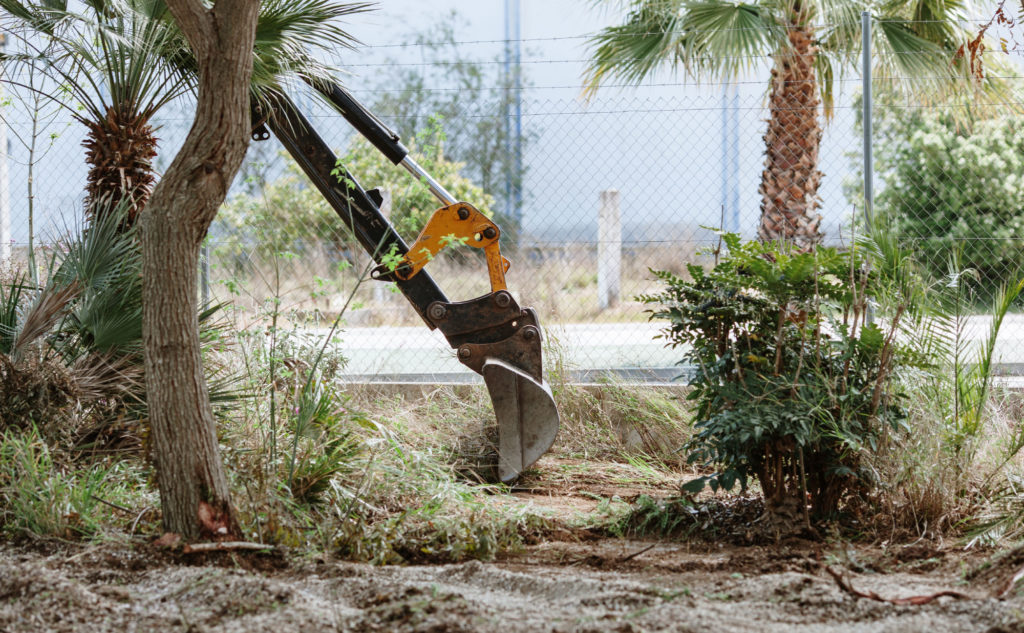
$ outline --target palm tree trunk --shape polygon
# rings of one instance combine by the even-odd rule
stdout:
[[[100,120],[80,119],[88,128],[88,135],[83,145],[86,149],[86,161],[89,167],[86,202],[87,213],[95,213],[114,205],[96,205],[92,203],[107,199],[114,203],[129,198],[132,202],[124,223],[127,227],[133,225],[138,212],[145,204],[151,193],[155,179],[152,160],[156,155],[157,139],[153,128],[149,122],[149,113],[137,113],[133,103],[125,103],[110,108],[105,119]]]
[[[810,248],[821,241],[818,189],[823,174],[817,169],[819,148],[822,132],[818,116],[819,99],[814,65],[817,52],[812,28],[798,8],[788,32],[789,46],[775,54],[770,97],[770,118],[765,136],[766,156],[760,191],[762,197],[761,218],[757,236],[763,241],[788,241],[802,248]]]

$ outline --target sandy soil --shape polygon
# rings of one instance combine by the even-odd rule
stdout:
[[[879,547],[794,540],[777,546],[754,546],[608,538],[568,526],[546,535],[550,540],[494,562],[380,568],[334,560],[293,559],[282,553],[174,554],[147,544],[78,545],[54,542],[24,546],[0,545],[0,633],[178,631],[185,633],[327,631],[425,633],[463,632],[714,631],[851,631],[1024,633],[1024,581],[1003,599],[995,598],[1024,567],[1024,550],[990,561],[990,553],[966,552],[920,542]],[[506,502],[528,503],[560,519],[563,525],[594,511],[602,499],[632,499],[641,494],[662,495],[676,481],[668,474],[664,481],[628,466],[550,459]],[[855,596],[826,572],[826,566],[842,571],[857,591],[897,599],[955,589],[968,599],[942,598],[922,606],[900,606]],[[713,523],[740,529],[722,532],[736,543],[749,503],[737,497]]]
[[[396,631],[406,632],[535,631],[973,631],[985,632],[1024,631],[1024,595],[1013,594],[1003,600],[990,598],[1022,564],[1017,558],[981,567],[981,573],[964,573],[982,560],[964,561],[962,552],[937,550],[919,545],[882,550],[867,548],[820,553],[809,542],[777,547],[703,547],[703,551],[679,544],[610,539],[548,543],[496,562],[381,568],[335,561],[288,562],[280,555],[218,554],[199,559],[172,556],[145,546],[110,545],[66,548],[46,553],[11,547],[0,549],[0,632],[79,631],[181,631],[185,632]],[[895,598],[953,589],[971,595],[971,599],[942,598],[924,606],[898,606],[851,596],[823,571],[824,562],[847,571],[855,588]]]

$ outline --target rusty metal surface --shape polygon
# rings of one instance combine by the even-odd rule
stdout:
[[[465,343],[492,343],[509,338],[519,329],[527,325],[537,325],[535,315],[532,310],[521,308],[508,291],[499,291],[461,302],[436,302],[428,307],[427,312],[433,326],[439,328],[454,349]]]

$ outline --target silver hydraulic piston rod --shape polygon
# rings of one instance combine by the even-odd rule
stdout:
[[[418,180],[427,184],[432,194],[445,206],[452,205],[458,202],[449,192],[417,163],[408,153],[400,162],[399,164],[414,176]]]

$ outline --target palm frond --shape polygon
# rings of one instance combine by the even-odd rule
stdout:
[[[52,0],[40,3],[28,3],[17,0],[0,0],[0,8],[14,18],[23,22],[35,30],[46,35],[53,36],[57,33],[62,25],[72,18],[67,9],[67,3],[59,0]]]
[[[965,107],[952,110],[958,119],[967,120],[979,109],[984,110],[975,97],[983,95],[986,101],[1009,105],[1017,101],[1005,77],[1015,75],[1013,65],[999,57],[987,61],[989,72],[980,80],[972,73],[969,60],[959,52],[976,35],[960,25],[967,15],[963,2],[938,0],[919,0],[911,4],[911,15],[907,18],[893,17],[876,21],[877,27],[873,43],[877,51],[873,73],[885,89],[912,96],[915,102],[959,100]]]
[[[786,28],[780,22],[777,15],[765,9],[764,3],[736,3],[723,0],[705,0],[701,2],[687,2],[683,25],[685,37],[678,50],[679,58],[684,67],[695,77],[703,76],[732,77],[747,69],[755,68],[760,62],[760,57],[776,53],[789,47]]]
[[[916,32],[916,26],[912,21],[894,18],[875,21],[873,45],[877,52],[874,57],[876,61],[873,76],[889,85],[904,90],[912,88],[924,96],[934,97],[949,86],[958,82],[952,63],[957,48],[949,48],[944,41],[937,42],[927,39]]]
[[[123,219],[129,211],[131,204],[130,200],[113,200],[107,198],[93,203],[94,210],[88,215],[97,219],[73,239],[63,243],[59,264],[50,274],[56,282],[61,284],[78,283],[84,292],[99,290],[115,285],[129,273],[137,270],[142,259],[134,235],[134,229],[121,230]]]
[[[126,397],[136,401],[145,392],[143,378],[143,365],[132,357],[98,353],[91,353],[80,356],[69,367],[69,374],[75,385],[77,395],[80,401],[85,402],[104,400],[115,396]]]
[[[69,305],[78,297],[80,291],[77,285],[73,283],[65,285],[48,285],[39,292],[34,302],[20,321],[11,348],[10,356],[17,362],[28,348],[37,343],[44,336],[53,330],[65,316]]]
[[[133,229],[123,229],[123,219],[130,210],[131,200],[123,199],[115,202],[108,198],[93,203],[93,222],[75,238],[64,242],[50,275],[50,285],[76,287],[80,291],[61,328],[67,334],[54,344],[68,362],[92,352],[137,354],[141,348],[141,254]]]
[[[650,2],[635,3],[622,24],[605,28],[588,40],[592,59],[586,71],[584,80],[585,94],[591,95],[606,78],[618,78],[631,83],[638,83],[661,65],[672,62],[677,56],[675,50],[682,31],[682,1],[663,2],[654,0]]]
[[[10,354],[18,331],[19,317],[22,305],[32,288],[28,283],[26,274],[19,274],[7,284],[0,284],[0,354]]]
[[[109,287],[84,293],[72,316],[74,328],[82,344],[86,349],[109,353],[141,353],[142,326],[141,283],[133,279],[126,279],[115,287]]]
[[[179,34],[173,21],[156,19],[160,12],[154,8],[154,2],[135,0],[129,2],[95,1],[87,4],[91,12],[79,12],[68,9],[66,4],[58,0],[38,0],[31,2],[0,0],[0,5],[10,13],[3,21],[4,29],[15,36],[21,45],[34,53],[32,63],[56,82],[70,91],[84,111],[73,113],[80,118],[103,120],[111,108],[129,106],[146,115],[151,115],[157,108],[187,91],[191,77],[182,74],[164,60],[168,48],[180,47]],[[45,34],[43,45],[38,44],[35,34]]]
[[[969,404],[972,418],[980,425],[988,399],[992,381],[993,357],[999,333],[1006,315],[1024,290],[1024,277],[1001,286],[995,297],[990,311],[991,319],[986,337],[977,349],[977,355],[971,369],[970,377],[973,387]]]
[[[591,95],[606,78],[615,78],[636,84],[661,67],[667,67],[677,71],[681,69],[697,78],[714,77],[733,77],[746,69],[755,67],[760,59],[785,46],[785,31],[761,3],[739,3],[722,0],[684,1],[649,0],[634,3],[623,24],[605,28],[588,41],[593,58],[585,73],[585,94]]]
[[[931,42],[942,43],[947,47],[961,39],[964,34],[962,30],[958,25],[965,22],[970,16],[967,4],[961,0],[916,0],[905,4],[909,5],[910,13],[907,17],[913,22],[915,31],[920,37]]]
[[[252,84],[254,99],[263,102],[271,99],[273,94],[283,91],[289,81],[302,81],[315,87],[340,81],[341,70],[321,60],[336,57],[338,49],[347,50],[353,49],[361,42],[338,24],[342,18],[372,10],[374,5],[364,2],[346,3],[333,0],[271,0],[263,4],[257,24]]]
[[[817,0],[818,13],[825,17],[827,24],[819,30],[818,39],[822,52],[838,56],[844,67],[859,59],[862,41],[862,12],[871,8],[867,0]]]

